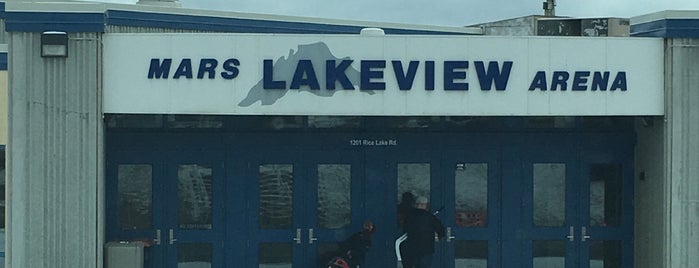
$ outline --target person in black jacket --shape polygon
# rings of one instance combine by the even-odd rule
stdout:
[[[366,221],[363,225],[363,230],[352,235],[340,244],[341,251],[345,254],[349,267],[363,267],[365,262],[365,257],[368,251],[371,246],[371,235],[375,232],[375,228],[374,224],[370,221]]]
[[[406,255],[403,255],[403,268],[431,268],[432,256],[434,252],[435,232],[440,240],[445,237],[445,228],[439,219],[427,210],[428,199],[424,197],[418,197],[416,200],[416,206],[406,217],[404,225],[404,230],[407,234],[407,238],[404,243],[406,248]]]

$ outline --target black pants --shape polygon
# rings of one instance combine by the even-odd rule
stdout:
[[[405,268],[429,268],[431,267],[432,259],[432,255],[425,255],[421,256],[405,256],[407,257],[402,259],[402,267]]]

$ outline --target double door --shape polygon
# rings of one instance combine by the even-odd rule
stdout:
[[[106,186],[108,190],[106,236],[109,241],[144,242],[144,267],[182,267],[186,268],[209,267],[215,263],[223,263],[225,241],[219,238],[226,230],[224,219],[225,181],[225,174],[222,154],[214,151],[171,151],[163,152],[124,151],[112,155],[108,165],[108,178]]]
[[[322,267],[339,249],[339,243],[353,233],[361,230],[365,217],[363,160],[360,152],[348,150],[266,150],[254,155],[248,161],[246,181],[251,182],[245,194],[248,198],[248,217],[243,220],[247,230],[251,231],[247,238],[249,243],[246,249],[246,267]]]
[[[547,268],[552,267],[580,268],[597,267],[632,267],[633,241],[633,174],[631,147],[618,137],[608,137],[601,139],[591,136],[580,135],[573,139],[557,137],[550,137],[515,148],[504,149],[503,153],[510,156],[504,158],[503,167],[502,194],[503,203],[501,262],[504,268],[513,262],[519,267]]]

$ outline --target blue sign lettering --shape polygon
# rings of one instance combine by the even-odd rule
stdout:
[[[165,59],[151,58],[147,77],[150,79],[168,79],[172,64],[172,59],[168,58]],[[219,63],[217,59],[209,58],[204,58],[199,61],[197,69],[197,79],[203,79],[206,77],[209,79],[216,79],[216,71],[219,66]],[[178,64],[172,79],[177,79],[184,77],[191,80],[194,76],[194,69],[192,63],[192,59],[184,58]],[[239,73],[237,66],[241,65],[238,59],[230,58],[225,60],[222,67],[224,71],[220,73],[221,78],[229,80],[237,77]]]
[[[351,65],[352,60],[342,60],[338,66],[335,60],[326,60],[326,89],[330,90],[334,90],[336,87],[336,81],[340,82],[344,90],[350,90],[355,89],[345,72]]]
[[[372,82],[372,79],[383,79],[383,71],[382,69],[386,67],[386,62],[381,60],[361,60],[361,76],[360,89],[365,90],[385,90],[385,82]],[[375,70],[380,69],[382,70]]]
[[[312,60],[308,59],[301,59],[284,70],[295,70],[290,81],[275,76],[275,62],[271,59],[263,60],[262,90],[279,90],[307,88],[311,90],[336,90],[338,83],[343,90],[354,90],[357,82],[360,90],[386,90],[385,72],[387,60],[360,60],[360,72],[350,68],[354,60],[346,58],[326,60],[324,68],[325,74],[320,76],[321,82]],[[555,70],[550,72],[544,71],[537,71],[530,82],[529,91],[628,91],[626,71],[613,72],[607,71],[577,71]],[[182,58],[177,62],[170,58],[151,58],[147,75],[148,79],[214,79],[218,77],[228,80],[238,78],[240,62],[237,58],[229,58],[221,62],[214,58],[203,58],[196,60],[189,58]],[[423,61],[413,60],[407,61],[393,60],[389,63],[394,71],[390,72],[397,83],[398,90],[405,91],[412,90],[415,85],[418,69],[424,66],[424,90],[431,91],[435,89],[435,61]],[[494,87],[496,91],[506,91],[514,63],[510,61],[472,61],[480,90],[489,91]],[[469,91],[468,72],[470,61],[443,61],[443,89],[447,91]],[[360,73],[354,82],[347,73]]]
[[[592,73],[592,78],[591,83],[588,83],[591,72],[589,71],[574,71],[570,90],[576,91],[584,91],[588,90],[593,91],[605,91],[609,88],[610,91],[620,90],[621,91],[625,91],[628,89],[626,76],[626,72],[622,71],[617,73],[611,84],[609,84],[610,72],[608,71],[601,72],[597,71]],[[533,91],[537,89],[544,91],[555,91],[557,90],[564,91],[568,90],[568,81],[570,78],[570,73],[566,71],[554,71],[551,79],[551,83],[550,87],[547,87],[547,81],[546,72],[542,71],[538,71],[530,84],[529,91]]]
[[[313,90],[319,90],[320,88],[311,60],[299,60],[289,89],[300,89],[301,86],[307,86]]]
[[[408,68],[407,73],[403,70],[402,61],[393,60],[392,63],[394,71],[395,76],[400,90],[410,90],[412,87],[419,63],[418,61],[410,61]]]
[[[483,61],[475,61],[474,63],[479,82],[482,90],[490,90],[494,82],[496,90],[505,90],[507,86],[508,81],[513,62],[511,61],[507,61],[503,62],[503,67],[501,71],[498,65],[498,62],[492,61],[489,62],[487,72],[485,69]]]
[[[273,74],[273,60],[264,60],[263,63],[263,88],[266,89],[278,89],[282,90],[286,89],[286,82],[284,81],[274,81]]]
[[[469,68],[468,67],[468,61],[444,61],[444,90],[468,90],[468,83],[460,83],[454,81],[456,80],[465,80],[467,76],[465,69]]]
[[[154,78],[159,79],[163,78],[167,79],[169,75],[170,68],[172,61],[172,59],[163,59],[162,63],[161,64],[160,59],[151,59],[150,67],[149,69],[148,76],[149,80]]]

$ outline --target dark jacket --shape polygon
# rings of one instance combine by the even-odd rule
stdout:
[[[348,261],[350,266],[354,267],[357,265],[363,266],[366,254],[371,246],[371,233],[365,231],[361,231],[354,234],[341,243],[340,246],[341,251],[346,255],[349,251]]]
[[[436,233],[441,240],[445,235],[445,229],[443,225],[436,216],[425,210],[415,208],[406,216],[404,230],[407,234],[407,240],[405,241],[407,253],[413,256],[419,256],[430,255],[434,253],[434,234]]]

